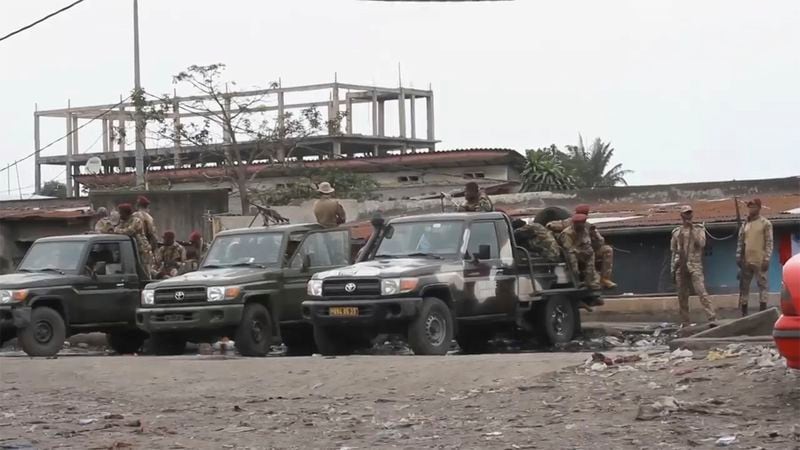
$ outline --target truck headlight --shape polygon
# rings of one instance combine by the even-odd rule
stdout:
[[[418,286],[418,278],[402,278],[400,279],[385,279],[381,280],[381,295],[393,295],[411,292]]]
[[[236,299],[239,295],[241,291],[241,288],[237,286],[217,286],[213,287],[207,287],[207,300],[211,302],[219,301],[232,300]]]
[[[322,287],[323,281],[321,280],[311,279],[307,284],[307,295],[314,297],[322,297]]]
[[[7,304],[17,302],[21,302],[25,300],[28,296],[28,290],[23,289],[21,290],[0,290],[0,304]]]
[[[146,289],[142,291],[141,297],[141,301],[143,305],[153,305],[154,303],[154,298],[155,294],[154,290],[152,290]]]

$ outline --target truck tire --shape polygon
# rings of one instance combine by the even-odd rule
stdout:
[[[579,322],[577,321],[575,316],[579,313],[573,300],[563,296],[553,296],[546,299],[539,307],[538,317],[539,321],[538,328],[542,336],[551,344],[561,344],[569,342],[575,337],[577,331],[576,326]]]
[[[147,346],[153,354],[160,356],[182,355],[186,349],[187,340],[181,337],[181,336],[169,333],[154,333],[150,336],[148,345]]]
[[[267,355],[270,351],[272,340],[272,323],[269,311],[265,306],[257,303],[251,303],[246,305],[243,313],[241,322],[236,331],[235,342],[236,348],[242,356],[262,357]]]
[[[29,325],[17,331],[18,340],[24,352],[30,356],[55,356],[62,348],[66,338],[66,325],[63,318],[56,310],[48,307],[35,307],[32,312]]]
[[[286,356],[311,356],[315,349],[313,332],[310,327],[304,327],[300,328],[282,331],[282,336],[283,342],[287,349]]]
[[[342,330],[331,327],[326,327],[314,326],[313,332],[314,342],[319,353],[326,356],[348,355],[352,353],[355,348],[350,339]]]
[[[453,321],[451,312],[447,305],[440,299],[432,297],[428,297],[424,299],[418,315],[410,324],[408,330],[408,341],[409,345],[416,355],[444,355],[449,351],[454,332]]]
[[[106,334],[107,341],[110,348],[120,355],[138,353],[142,348],[146,338],[145,334],[137,330],[125,330],[123,331],[117,331]]]

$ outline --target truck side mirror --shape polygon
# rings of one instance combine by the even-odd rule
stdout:
[[[303,256],[303,258],[301,268],[301,272],[307,272],[311,266],[311,258],[310,254],[307,254]]]
[[[478,250],[476,257],[479,260],[487,260],[491,258],[491,245],[487,245],[483,244],[485,245],[479,245]]]

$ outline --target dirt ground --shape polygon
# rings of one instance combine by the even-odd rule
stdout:
[[[715,448],[719,439],[733,440],[729,448],[800,449],[800,375],[789,372],[775,355],[757,348],[716,354],[672,355],[666,351],[622,354],[640,362],[612,363],[620,353],[609,352],[592,360],[590,353],[531,353],[446,357],[372,356],[243,359],[217,356],[149,357],[121,356],[74,356],[48,360],[0,356],[0,448],[140,448],[144,449],[227,448],[326,448],[337,449],[408,448],[590,449]]]

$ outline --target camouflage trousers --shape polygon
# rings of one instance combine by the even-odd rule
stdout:
[[[759,291],[759,303],[766,304],[768,300],[768,284],[767,273],[766,271],[762,271],[760,265],[745,263],[742,267],[740,274],[740,288],[739,305],[742,306],[747,305],[749,301],[750,289],[753,278],[755,278]]]
[[[600,290],[599,279],[595,266],[595,256],[594,251],[590,249],[587,251],[580,251],[568,252],[569,263],[574,272],[577,273],[585,285],[591,289]]]
[[[709,300],[704,281],[704,275],[701,267],[691,267],[689,268],[678,268],[676,274],[676,280],[680,313],[681,323],[685,325],[691,323],[689,311],[689,299],[692,289],[699,298],[701,305],[706,313],[708,320],[712,321],[717,317],[713,306]]]
[[[596,268],[599,272],[601,279],[612,280],[613,264],[613,248],[609,245],[602,245],[595,253],[595,262]]]

